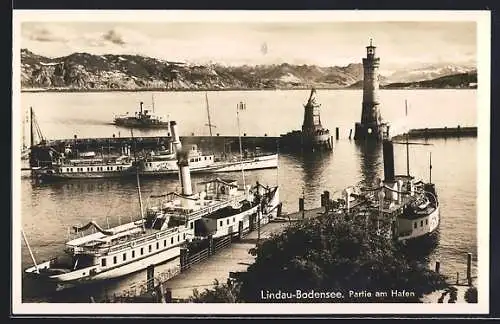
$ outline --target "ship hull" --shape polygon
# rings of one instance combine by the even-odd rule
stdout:
[[[166,129],[170,127],[168,122],[150,122],[138,120],[130,119],[115,119],[113,124],[117,126],[123,127],[134,128],[153,128]]]
[[[115,178],[119,178],[132,175],[132,171],[108,172],[86,172],[69,174],[65,173],[50,173],[45,171],[39,170],[41,171],[35,172],[35,176],[37,176],[40,180],[47,181],[56,181],[76,179],[98,179]]]
[[[439,227],[440,221],[440,210],[438,205],[431,214],[429,214],[424,217],[418,219],[417,223],[417,228],[412,230],[411,234],[403,235],[398,236],[397,240],[405,245],[409,242],[425,240],[432,239],[435,237],[435,233]],[[427,221],[426,225],[419,227],[418,224],[421,220],[421,222]]]
[[[242,168],[244,171],[251,170],[278,168],[278,155],[275,154],[241,162],[223,162],[221,163],[217,162],[213,164],[199,167],[191,167],[189,172],[197,174],[208,173],[241,172]],[[160,176],[177,175],[179,170],[172,168],[158,168],[154,170],[143,169],[138,172],[142,176],[146,176],[151,177]]]
[[[228,163],[220,166],[212,172],[234,172],[244,170],[254,170],[261,169],[278,168],[278,155],[271,155],[269,156],[259,157],[255,159],[241,162]]]
[[[93,269],[97,269],[96,265],[85,268],[72,271],[66,273],[50,275],[46,274],[37,274],[34,266],[27,269],[25,271],[30,277],[38,279],[44,278],[43,279],[54,284],[60,289],[69,287],[80,284],[112,279],[122,277],[145,269],[151,265],[155,265],[167,262],[180,256],[180,246],[176,246],[149,256],[112,268],[91,274]],[[51,261],[47,261],[38,265],[38,269],[50,269]]]

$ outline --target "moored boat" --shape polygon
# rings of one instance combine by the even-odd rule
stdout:
[[[334,201],[334,211],[340,214],[344,213],[356,218],[364,219],[372,226],[376,226],[379,233],[403,243],[419,239],[430,237],[434,235],[440,224],[440,206],[434,183],[430,180],[425,182],[410,175],[408,170],[407,175],[395,175],[394,168],[393,145],[392,140],[384,139],[383,144],[384,168],[384,179],[379,181],[374,187],[367,187],[361,184],[345,188],[343,192],[343,197]]]
[[[83,226],[73,226],[74,233],[77,237],[70,240],[65,244],[66,259],[59,257],[37,264],[33,257],[34,265],[24,270],[28,275],[38,279],[55,283],[63,287],[76,284],[120,277],[144,269],[150,265],[162,263],[179,257],[182,249],[191,240],[202,240],[208,237],[220,237],[237,232],[226,227],[230,223],[239,225],[238,229],[246,227],[256,220],[263,223],[277,213],[279,206],[279,194],[278,187],[271,188],[258,185],[253,188],[249,186],[239,188],[236,181],[215,179],[202,183],[203,189],[196,193],[192,190],[188,154],[180,149],[179,144],[177,150],[179,180],[182,188],[181,192],[175,192],[149,197],[158,201],[147,207],[143,214],[141,193],[139,183],[139,174],[136,172],[141,215],[139,219],[125,224],[105,229],[95,222],[90,222]],[[210,220],[224,221],[224,226],[210,226]],[[87,233],[91,228],[95,233]]]
[[[244,154],[242,158],[235,158],[231,160],[227,158],[218,158],[211,154],[205,154],[195,145],[191,145],[188,155],[191,173],[211,173],[234,172],[245,170],[255,170],[271,168],[278,168],[278,154],[263,154],[259,153],[255,154]],[[177,166],[176,149],[182,148],[175,121],[172,121],[170,128],[172,138],[168,149],[164,148],[156,152],[151,152],[143,159],[138,162],[139,173],[144,176],[161,176],[175,174],[177,173]]]
[[[50,166],[33,170],[34,175],[38,178],[45,181],[49,181],[69,179],[84,179],[107,178],[113,178],[122,177],[126,175],[130,175],[134,169],[132,160],[130,156],[130,147],[125,145],[122,149],[122,154],[118,156],[98,157],[95,152],[91,151],[78,153],[73,153],[68,146],[64,153],[53,152],[52,154],[59,154]]]

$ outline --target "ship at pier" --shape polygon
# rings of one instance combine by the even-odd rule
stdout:
[[[121,154],[117,156],[107,155],[101,154],[101,157],[93,151],[89,151],[81,152],[75,151],[68,145],[63,152],[59,152],[53,149],[49,151],[51,161],[50,165],[38,168],[32,170],[33,176],[38,179],[44,181],[50,181],[74,179],[87,179],[116,178],[131,175],[134,168],[133,160],[130,156],[130,146],[124,145],[121,150]]]
[[[316,95],[316,90],[312,88],[307,102],[304,106],[304,118],[302,128],[302,130],[296,130],[280,136],[280,148],[290,151],[314,152],[319,151],[333,151],[333,136],[330,135],[330,131],[322,126],[319,108],[320,108],[320,104],[318,104],[315,97]]]
[[[213,154],[204,154],[198,148],[194,143],[187,152],[190,165],[190,169],[191,173],[212,173],[235,172],[249,170],[258,170],[278,167],[278,154],[264,154],[257,152],[254,155],[247,152],[242,152],[240,158],[234,156],[233,159],[217,157]],[[172,137],[168,149],[162,146],[159,150],[150,152],[136,164],[140,175],[154,177],[169,175],[177,173],[177,168],[176,148],[182,147],[177,131],[173,131],[176,127],[176,122],[171,122]]]
[[[66,256],[38,263],[33,256],[34,265],[24,270],[28,276],[57,284],[60,289],[83,283],[120,277],[146,268],[151,265],[160,264],[179,257],[183,248],[188,247],[190,242],[219,237],[234,236],[253,227],[257,221],[262,225],[278,215],[280,209],[279,190],[277,186],[271,187],[258,184],[253,187],[249,185],[238,186],[237,181],[217,178],[201,183],[201,189],[194,193],[191,181],[188,153],[183,150],[178,142],[177,153],[179,181],[182,188],[181,192],[172,192],[165,194],[151,196],[149,200],[155,202],[143,209],[138,172],[136,172],[140,211],[140,219],[111,228],[104,228],[92,221],[83,226],[74,226],[73,230],[76,237],[66,242],[65,247]]]
[[[343,197],[331,200],[333,213],[348,215],[350,217],[363,219],[371,226],[376,226],[379,233],[402,243],[419,242],[429,238],[433,241],[440,223],[440,208],[435,186],[432,182],[431,171],[428,183],[409,174],[409,168],[406,174],[396,175],[394,167],[394,154],[393,141],[389,139],[383,139],[384,179],[378,181],[371,187],[364,184],[355,185],[344,189],[342,193]],[[429,160],[429,170],[432,170],[431,158]],[[401,144],[410,145],[411,143],[406,142]]]

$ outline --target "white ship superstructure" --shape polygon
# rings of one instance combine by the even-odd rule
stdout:
[[[244,229],[248,228],[250,222],[260,218],[263,224],[271,217],[276,214],[279,203],[278,187],[269,188],[258,185],[254,188],[247,187],[239,188],[236,181],[216,179],[202,183],[202,190],[194,194],[191,181],[188,154],[181,150],[180,142],[175,144],[178,160],[178,173],[182,191],[153,196],[160,200],[157,204],[147,207],[143,216],[139,185],[138,190],[141,209],[141,219],[111,228],[104,229],[93,221],[84,226],[73,226],[76,237],[65,243],[66,258],[57,258],[37,264],[33,258],[35,265],[25,270],[26,274],[60,283],[70,283],[115,278],[144,269],[149,265],[162,263],[180,256],[181,247],[193,239],[203,239],[209,236],[214,238],[234,233],[227,225],[231,222],[235,224],[246,223]],[[85,234],[90,229],[94,229],[95,233]],[[218,226],[222,220],[225,226]],[[214,225],[210,223],[214,220],[218,222]]]

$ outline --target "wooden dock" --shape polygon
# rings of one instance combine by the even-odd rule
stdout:
[[[135,286],[133,291],[128,290],[122,295],[114,296],[107,301],[116,302],[129,302],[133,303],[142,302],[161,302],[158,295],[165,296],[168,290],[169,300],[180,302],[188,299],[193,293],[193,289],[203,290],[213,288],[215,280],[224,284],[228,279],[231,273],[244,272],[254,261],[254,257],[247,252],[259,242],[270,238],[273,234],[282,232],[290,223],[299,221],[305,218],[313,218],[322,214],[325,208],[316,208],[308,210],[286,214],[266,224],[247,234],[241,239],[235,239],[231,242],[230,238],[224,239],[215,244],[215,252],[211,254],[206,251],[201,251],[192,256],[193,263],[186,267],[181,266],[182,270],[174,276],[166,276],[167,280],[158,280],[163,275],[156,276],[151,280],[149,290],[147,280],[142,287]]]

